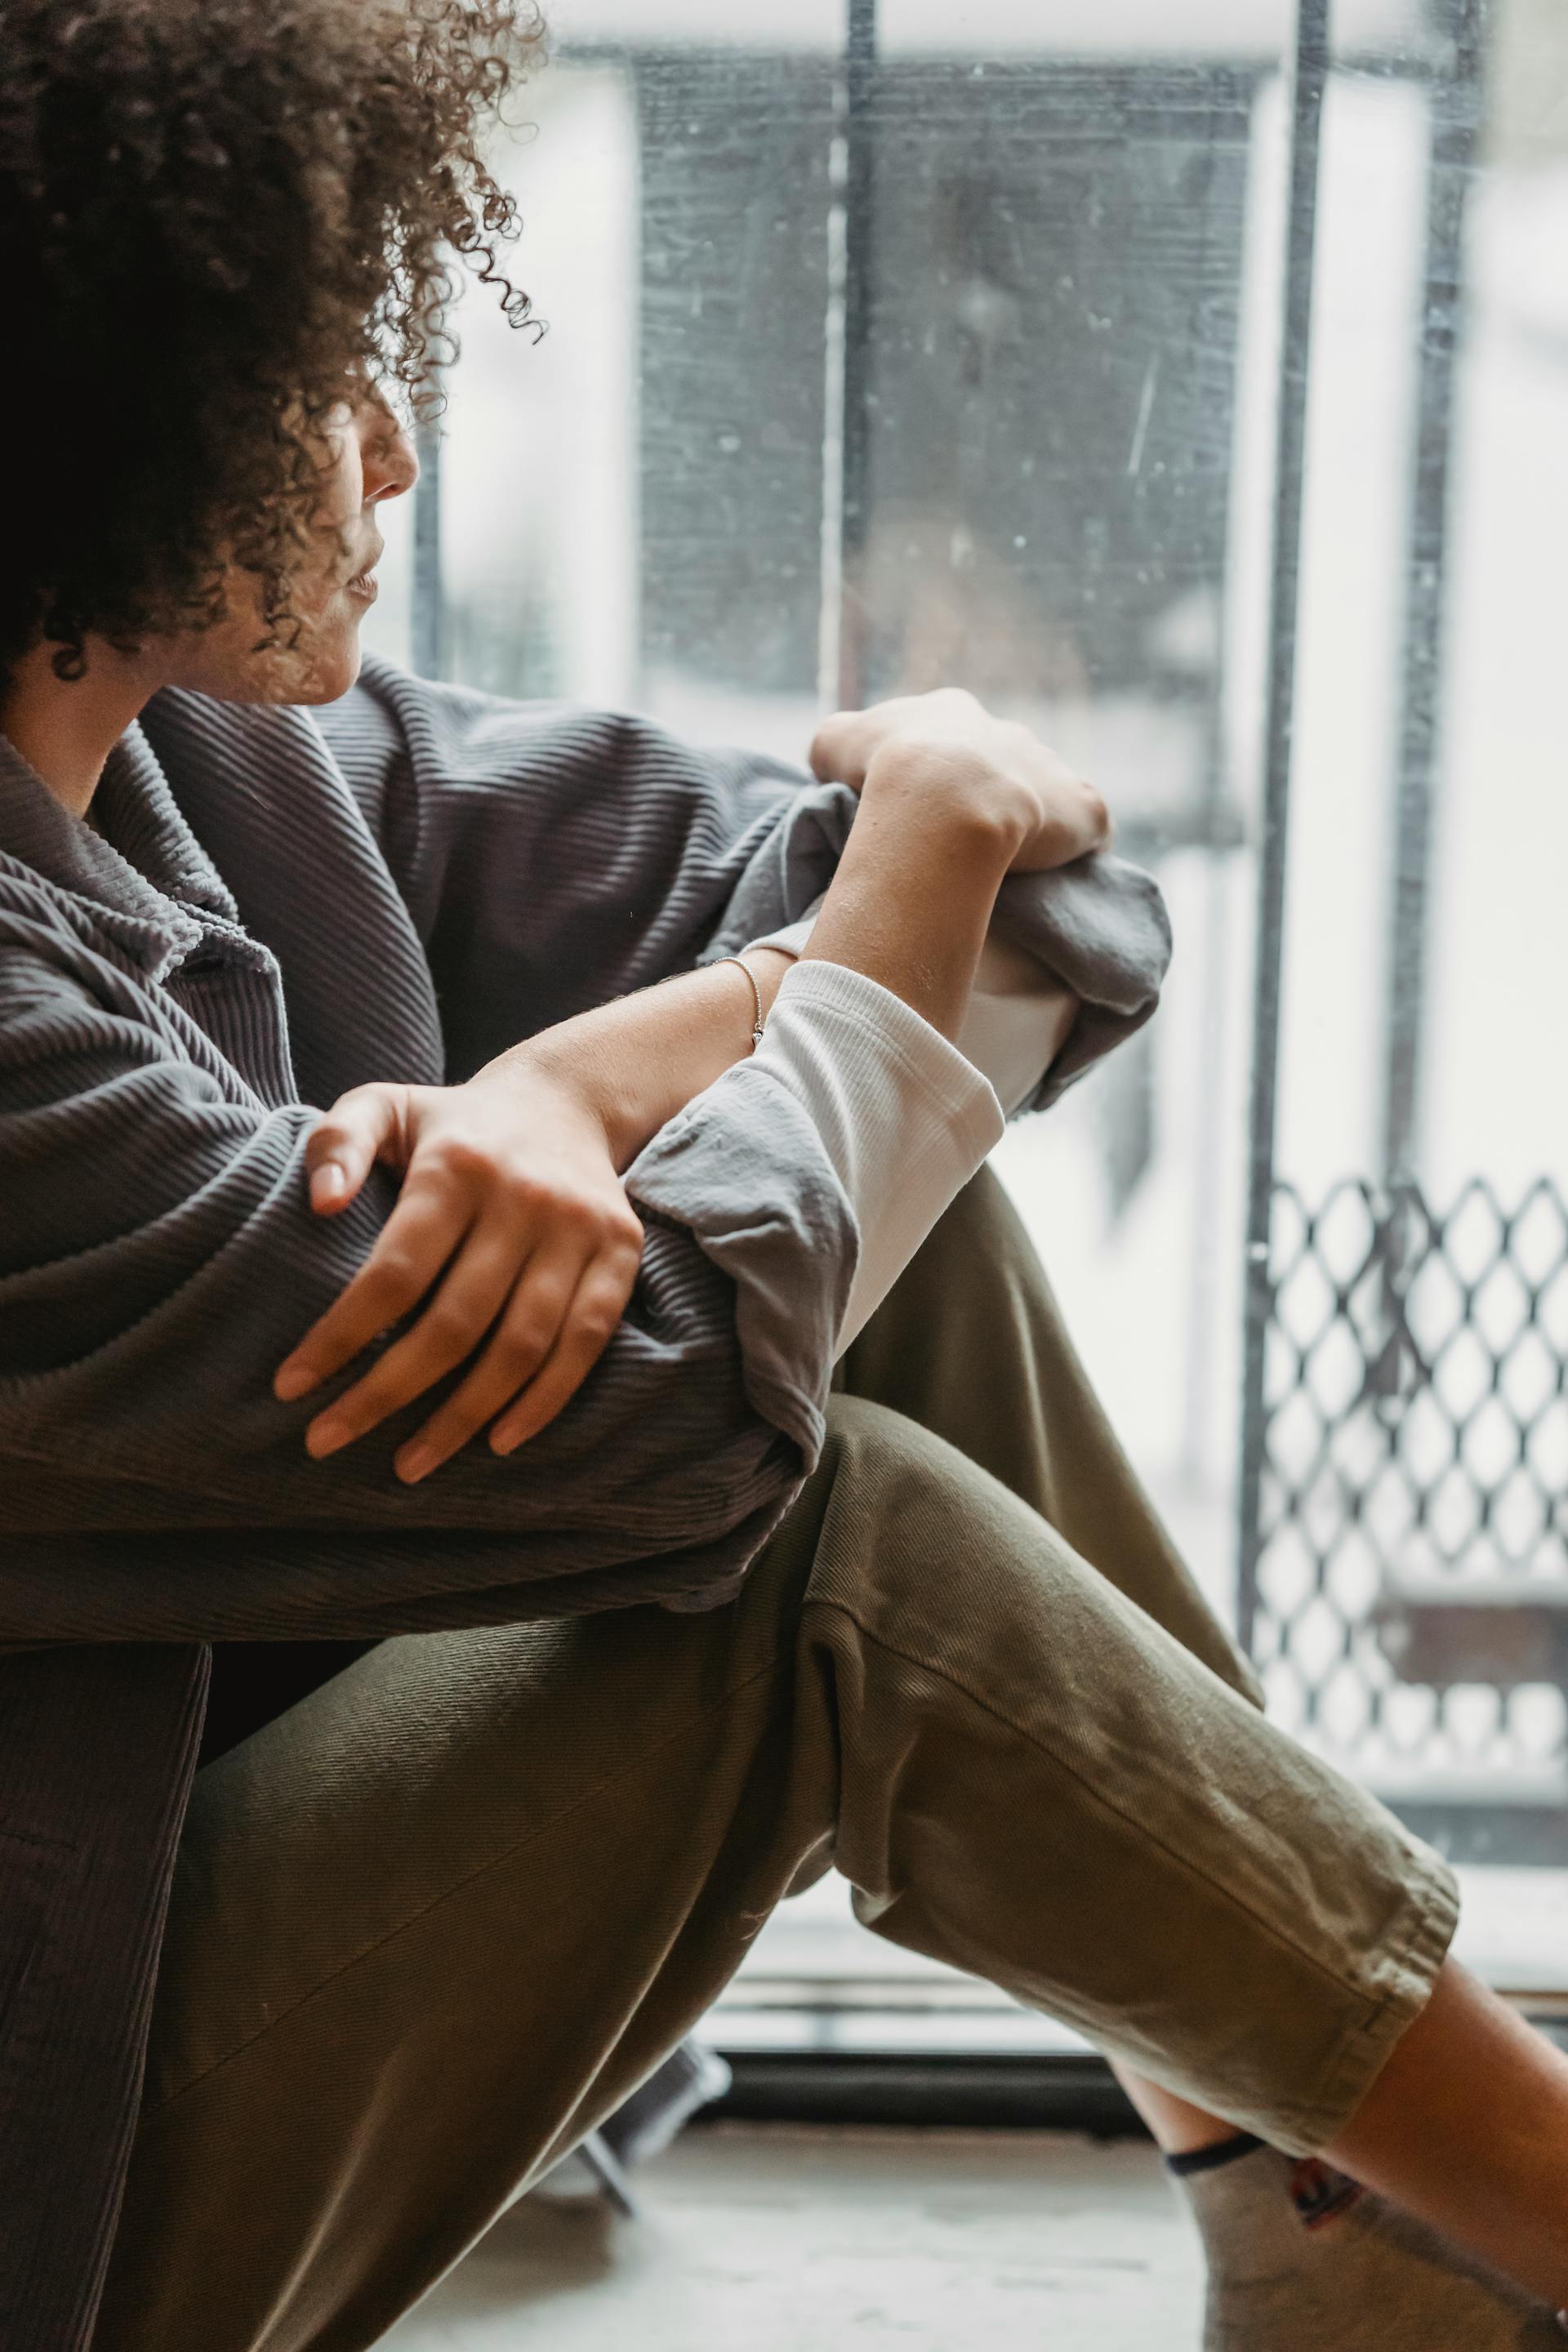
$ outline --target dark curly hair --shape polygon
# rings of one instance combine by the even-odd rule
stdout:
[[[8,459],[0,595],[0,683],[29,646],[52,643],[59,676],[79,676],[89,633],[126,648],[145,635],[204,626],[222,617],[225,564],[257,574],[268,644],[288,640],[289,572],[308,538],[319,480],[321,421],[367,374],[417,417],[434,406],[456,256],[493,285],[514,324],[530,308],[499,267],[500,249],[518,232],[515,206],[484,163],[479,139],[542,44],[542,25],[527,0],[0,0],[0,298],[13,330],[0,373],[0,445]]]

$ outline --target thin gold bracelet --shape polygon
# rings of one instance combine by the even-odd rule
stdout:
[[[716,959],[717,963],[731,962],[739,966],[745,973],[750,982],[753,997],[755,1018],[752,1036],[753,1053],[763,1041],[764,1028],[764,1010],[760,985],[754,973],[742,956],[736,954]]]

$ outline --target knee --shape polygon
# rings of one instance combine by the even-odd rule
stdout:
[[[1007,1570],[1023,1554],[1059,1549],[1049,1528],[994,1478],[938,1436],[893,1410],[847,1395],[832,1400],[823,1458],[813,1481],[816,1521],[812,1598],[897,1606],[902,1592],[918,1592],[921,1613],[929,1614],[937,1595],[952,1606],[959,1588]]]
[[[958,1464],[963,1458],[917,1423],[892,1408],[857,1396],[835,1395],[829,1402],[826,1435],[819,1471],[830,1494],[843,1508],[928,1484],[941,1473],[935,1465],[943,1454]]]

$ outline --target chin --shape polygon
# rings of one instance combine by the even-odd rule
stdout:
[[[262,653],[235,643],[237,627],[200,634],[188,642],[187,657],[171,668],[163,681],[222,700],[255,705],[325,704],[338,699],[355,683],[361,670],[360,614],[353,613],[316,620],[293,645],[273,646]]]
[[[336,701],[353,687],[358,677],[363,661],[357,625],[315,637],[310,645],[268,656],[253,669],[247,682],[247,690],[234,698],[258,702],[314,706]]]
[[[314,706],[333,702],[348,692],[358,678],[361,664],[357,655],[354,659],[342,665],[329,676],[315,675],[302,689],[288,698],[298,704]]]
[[[289,698],[299,703],[315,706],[337,700],[355,684],[361,670],[363,656],[357,626],[326,646],[318,646],[302,670],[297,688]]]

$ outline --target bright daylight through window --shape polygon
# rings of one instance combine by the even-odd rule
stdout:
[[[1568,634],[1568,13],[1545,0],[1061,0],[558,1],[552,62],[501,163],[528,219],[518,270],[549,331],[531,348],[479,299],[463,307],[446,425],[389,558],[374,639],[415,667],[505,693],[632,706],[700,740],[741,742],[799,761],[822,709],[957,681],[1037,728],[1107,793],[1125,850],[1155,869],[1173,912],[1178,953],[1161,1018],[1046,1120],[1015,1128],[998,1156],[1112,1414],[1205,1588],[1243,1626],[1279,1720],[1365,1780],[1466,1870],[1465,1954],[1510,1988],[1568,1999],[1568,1150],[1561,1088],[1568,826],[1559,674]],[[773,1922],[726,2005],[722,2038],[1031,2048],[1054,2029],[856,1932],[822,1889]]]

